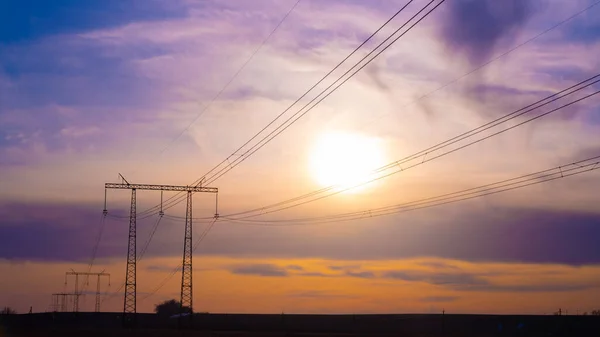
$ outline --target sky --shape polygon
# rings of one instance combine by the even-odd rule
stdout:
[[[600,235],[600,177],[596,170],[508,192],[396,214],[327,223],[291,220],[367,210],[446,194],[564,165],[600,155],[600,94],[516,127],[528,114],[494,128],[506,131],[482,141],[437,158],[438,151],[416,157],[414,164],[397,164],[403,171],[362,187],[292,208],[244,219],[226,215],[256,209],[326,187],[353,172],[364,173],[423,150],[528,105],[597,74],[600,64],[600,5],[591,0],[506,0],[447,0],[327,98],[266,145],[210,185],[219,189],[218,212],[221,216],[194,253],[194,311],[232,313],[492,313],[551,314],[559,309],[582,313],[600,308],[600,249],[595,239]],[[75,280],[64,278],[68,269],[87,271],[99,232],[101,236],[91,270],[111,273],[110,287],[103,279],[103,311],[122,311],[130,191],[107,190],[107,217],[103,219],[105,182],[119,182],[119,172],[131,183],[189,185],[232,154],[228,165],[249,147],[236,150],[293,103],[409,1],[267,0],[72,1],[11,0],[0,3],[0,275],[0,304],[21,311],[48,311],[52,293],[73,290]],[[144,257],[137,265],[138,312],[151,312],[158,302],[179,297],[181,274],[165,279],[181,262],[185,209],[184,202],[166,210],[160,222],[157,212],[138,220],[138,252],[159,222]],[[324,89],[429,1],[415,0],[316,89]],[[194,230],[196,241],[215,212],[215,195],[198,193],[193,200]],[[160,192],[137,191],[137,208],[141,212],[160,203]],[[598,83],[532,113],[546,112],[599,90]],[[291,115],[319,93],[313,90],[283,116]],[[93,311],[93,293],[87,294],[81,307]],[[96,289],[92,279],[86,291]]]

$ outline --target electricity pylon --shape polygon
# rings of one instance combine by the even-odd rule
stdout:
[[[108,277],[109,287],[110,285],[110,274],[103,271],[99,273],[85,272],[77,272],[71,269],[71,271],[66,272],[65,279],[65,286],[67,282],[67,276],[71,275],[75,276],[75,294],[81,294],[78,287],[79,287],[78,283],[80,275],[84,276],[88,276],[87,283],[89,285],[89,276],[97,276],[96,292],[95,297],[95,312],[100,312],[100,279],[102,275]],[[73,311],[78,311],[79,307],[78,296],[74,305],[76,309]]]
[[[75,307],[78,302],[80,294],[78,293],[52,293],[52,310],[55,312],[66,312],[68,308],[68,299],[72,297],[73,303],[73,311],[76,312]]]
[[[161,209],[160,214],[162,214],[162,192],[166,191],[187,192],[186,220],[184,234],[184,246],[182,266],[181,301],[180,311],[186,306],[192,311],[192,300],[193,302],[192,290],[192,193],[200,192],[219,193],[217,188],[200,186],[200,184],[193,186],[157,185],[143,184],[130,184],[123,176],[119,174],[122,180],[122,183],[105,183],[105,207],[103,211],[106,215],[106,189],[128,189],[132,190],[128,240],[128,248],[125,289],[123,319],[124,325],[129,321],[134,324],[136,309],[136,221],[137,217],[136,212],[136,190],[148,190],[161,191]]]

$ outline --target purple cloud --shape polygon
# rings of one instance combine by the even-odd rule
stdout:
[[[503,285],[493,284],[469,286],[462,286],[456,287],[457,290],[491,292],[567,292],[587,290],[598,288],[598,285],[594,283],[580,283],[572,284],[568,283],[556,284],[551,284],[537,283],[539,284],[525,285]]]
[[[527,22],[533,12],[532,1],[528,0],[505,0],[500,2],[493,0],[458,0],[447,2],[445,16],[439,28],[443,42],[449,50],[463,53],[471,64],[478,66],[489,58],[497,45],[503,40],[512,36]]]
[[[493,213],[470,210],[467,214],[464,208],[462,215],[437,219],[421,220],[413,214],[381,219],[359,235],[347,236],[341,226],[339,235],[326,237],[312,236],[313,227],[273,228],[242,227],[221,223],[203,243],[202,253],[207,255],[295,258],[316,258],[353,260],[417,258],[426,256],[473,261],[492,261],[580,265],[600,263],[600,248],[594,239],[600,235],[600,215],[582,212],[517,209],[511,208],[497,209]],[[0,226],[0,257],[12,259],[86,261],[90,256],[100,222],[100,208],[82,205],[33,204],[11,203],[0,207],[3,222]],[[181,255],[182,223],[163,220],[145,256],[177,256]],[[98,258],[124,257],[126,250],[127,219],[116,221],[109,217],[98,252]],[[138,245],[140,249],[147,238],[156,219],[150,218],[138,222]],[[333,265],[328,269],[336,271],[353,271],[361,268],[354,266]],[[278,266],[275,273],[282,269],[287,273],[290,269]]]
[[[76,261],[81,262],[86,261],[90,258],[93,245],[95,243],[100,217],[100,212],[94,212],[91,207],[73,207],[67,208],[56,205],[50,206],[37,206],[18,204],[10,204],[0,208],[0,212],[5,220],[0,226],[0,257],[8,259],[60,261]],[[90,219],[97,219],[91,222]],[[22,216],[27,213],[27,217]]]
[[[0,258],[15,260],[88,262],[91,256],[92,249],[96,243],[101,223],[101,210],[97,207],[82,205],[32,203],[28,204],[18,203],[8,203],[0,205],[0,216],[5,220],[0,225]],[[125,258],[127,250],[128,219],[107,218],[104,224],[103,236],[97,251],[96,258]],[[155,236],[144,256],[176,256],[181,254],[183,227],[180,231],[162,231],[158,229],[159,235]],[[137,241],[138,253],[147,239],[155,221],[157,221],[153,218],[138,221],[138,237]],[[164,219],[160,226],[173,228],[174,224]]]
[[[382,274],[386,278],[390,278],[404,281],[417,282],[426,282],[434,285],[453,286],[462,286],[485,285],[489,285],[488,281],[476,275],[468,273],[462,272],[449,273],[443,272],[431,272],[409,271],[389,271]]]
[[[281,267],[271,264],[250,264],[248,265],[238,265],[231,268],[230,270],[233,274],[248,275],[264,276],[271,277],[279,277],[290,276],[287,270]]]
[[[478,273],[459,271],[453,273],[430,271],[398,270],[400,271],[387,271],[381,276],[388,278],[410,282],[422,282],[455,290],[464,291],[499,292],[565,292],[585,290],[599,287],[596,283],[592,282],[584,283],[580,282],[572,283],[549,282],[539,281],[533,284],[500,284],[492,282]],[[443,302],[443,298],[429,298],[431,302],[436,299]]]
[[[565,82],[556,89],[550,90],[542,90],[538,88],[526,89],[520,88],[507,84],[499,84],[483,83],[469,84],[464,87],[465,97],[475,103],[475,107],[481,115],[491,118],[510,113],[518,110],[524,107],[529,107],[525,110],[519,110],[522,112],[528,111],[525,115],[521,116],[518,120],[524,120],[543,113],[560,108],[543,118],[544,122],[551,119],[564,120],[571,120],[590,110],[597,98],[593,96],[585,100],[566,107],[564,105],[591,93],[599,88],[600,86],[594,85],[581,91],[538,108],[530,111],[532,104],[576,83],[590,77],[589,75],[585,75],[572,83]],[[535,126],[540,124],[534,123],[529,125]]]
[[[334,234],[339,229],[337,236],[330,235],[325,239],[310,234],[314,227],[266,228],[221,225],[222,232],[213,234],[222,244],[206,246],[207,254],[238,256],[248,254],[270,257],[312,257],[347,260],[416,258],[425,256],[474,261],[492,261],[538,263],[555,263],[577,265],[600,263],[600,248],[593,239],[600,234],[600,214],[569,211],[523,209],[515,208],[498,208],[493,211],[478,211],[471,207],[464,206],[454,216],[425,220],[414,213],[388,218],[380,218],[369,223],[368,230],[360,231],[360,235],[346,236],[343,227],[354,225],[349,223],[334,227],[323,225]],[[258,238],[269,238],[270,245],[263,245]],[[336,265],[331,270],[343,270]]]

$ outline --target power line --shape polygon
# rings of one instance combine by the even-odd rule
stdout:
[[[200,183],[204,177],[219,168],[220,166],[229,161],[229,159],[251,142],[262,133],[266,130],[302,99],[320,84],[361,48],[386,26],[410,4],[415,0],[410,0],[385,22],[373,33],[358,46],[332,69],[326,74],[295,101],[275,118],[229,156],[210,170],[202,177],[196,180],[192,185]],[[178,195],[174,195],[166,200],[167,207],[170,207],[170,200],[180,197]],[[156,208],[154,207],[144,212],[151,211]],[[174,202],[177,203],[183,199],[179,199]]]
[[[137,257],[136,261],[140,261],[142,259],[146,252],[148,247],[152,240],[160,224],[163,217],[163,215],[159,215],[159,216],[154,224],[152,228],[149,236],[142,247],[140,253]],[[124,217],[107,214],[108,217],[114,218],[119,220],[123,220],[130,217]],[[143,217],[137,219],[139,220],[143,220],[149,218],[155,214],[153,214]]]
[[[194,223],[208,224],[212,222],[212,220],[210,221],[208,221],[209,219],[214,219],[214,216],[210,217],[193,217]],[[172,219],[181,220],[185,220],[185,217],[177,216],[166,214],[163,215],[166,217]],[[205,221],[196,221],[198,220],[207,220]]]
[[[208,220],[214,219],[214,215],[209,217],[194,217],[193,220],[207,220],[205,221],[195,221],[195,223],[201,223],[206,224],[212,222]],[[120,216],[108,214],[107,217],[115,219],[115,220],[124,221],[129,219],[129,216]],[[180,216],[176,216],[164,213],[162,216],[166,218],[180,220],[185,220],[185,217]],[[138,220],[142,220],[150,218],[157,214],[154,214],[151,213],[143,217],[139,217]]]
[[[142,259],[146,252],[148,247],[154,236],[160,224],[163,217],[164,216],[159,216],[157,220],[152,229],[148,238],[144,244],[137,259],[138,262]]]
[[[430,5],[436,0],[431,0],[429,3],[414,15],[392,34],[387,38],[335,81],[318,95],[309,102],[297,112],[286,120],[284,124],[291,120],[291,122],[280,130],[282,124],[270,133],[255,145],[238,157],[228,166],[207,179],[207,183],[212,183],[218,179],[255,153],[288,128],[323,101],[376,58],[412,29],[417,24],[425,18],[446,0],[442,0],[414,23],[401,34],[392,40],[393,41],[376,53],[375,56],[368,60],[329,92],[319,99],[318,98],[359,65],[363,61],[373,53],[381,46],[396,34]],[[309,108],[303,112],[302,111],[316,100],[316,102]],[[267,140],[272,134],[273,136]],[[295,118],[298,114],[299,116]]]
[[[531,112],[592,86],[600,81],[600,73],[576,84],[555,93],[519,109],[495,119],[480,126],[401,159],[390,163],[373,171],[372,174],[377,174],[396,167],[399,169],[391,173],[362,182],[354,186],[347,187],[326,195],[306,201],[297,203],[286,207],[275,208],[281,206],[334,190],[342,185],[333,185],[293,198],[273,204],[245,211],[224,215],[221,217],[229,218],[241,215],[260,212],[259,214],[249,215],[238,219],[245,219],[276,212],[295,207],[338,194],[343,192],[395,174],[426,163],[442,157],[520,126],[579,102],[597,94],[598,92],[593,93],[536,116],[505,129],[499,131],[443,153],[425,158],[425,156],[430,155],[434,152],[481,133],[485,131]],[[414,160],[423,158],[420,162],[409,166],[400,166]],[[267,209],[276,208],[275,210],[265,212]],[[204,220],[208,218],[196,218]]]
[[[546,29],[540,32],[534,36],[520,43],[500,54],[490,59],[484,63],[474,68],[460,76],[449,81],[433,90],[426,93],[406,104],[401,107],[403,108],[409,106],[439,91],[444,89],[453,84],[461,80],[486,67],[496,61],[510,54],[520,48],[544,35],[570,21],[589,10],[598,5],[600,1],[596,1],[596,2],[586,7]],[[375,122],[388,113],[384,113],[375,119],[371,121],[370,125]]]
[[[585,96],[562,106],[551,110],[542,114],[533,117],[521,122],[502,130],[496,132],[484,137],[438,155],[425,159],[424,156],[422,161],[406,167],[401,167],[397,163],[396,166],[400,167],[400,168],[395,171],[343,189],[331,193],[327,195],[318,197],[310,200],[298,203],[271,211],[265,212],[261,214],[247,216],[246,218],[277,212],[294,207],[296,207],[344,192],[367,184],[407,170],[414,167],[422,165],[427,162],[438,159],[445,156],[485,140],[502,133],[506,132],[522,125],[533,121],[564,108],[589,98],[600,93],[600,90],[599,90]]]
[[[399,204],[371,209],[317,217],[290,219],[268,220],[246,220],[225,218],[226,220],[264,226],[289,226],[287,225],[273,225],[276,223],[283,223],[301,225],[312,223],[328,223],[355,220],[371,217],[383,216],[421,209],[438,206],[471,199],[539,184],[584,173],[600,169],[600,155],[572,163],[504,180],[459,191]]]
[[[422,157],[476,135],[487,130],[540,108],[600,82],[600,73],[587,79],[517,110],[486,123],[478,127],[468,131],[401,159],[390,163],[373,171],[372,174],[376,174],[401,165]],[[272,213],[263,211],[304,199],[340,188],[341,184],[333,185],[290,199],[273,204],[241,212],[225,215],[225,217],[237,216],[250,213],[263,212],[262,214]],[[443,155],[431,157],[426,160],[424,159],[416,165],[401,168],[398,172],[417,166],[438,158]],[[336,194],[365,184],[374,181],[373,179],[355,186],[349,187],[337,192]],[[573,102],[549,112],[553,112],[575,103]],[[490,137],[485,137],[475,142],[468,144],[468,146],[486,139]],[[282,208],[277,211],[300,205],[300,203],[286,208]],[[501,131],[500,133],[507,131],[517,126],[512,126],[511,128]],[[456,149],[446,153],[448,154],[458,150]]]
[[[311,110],[372,61],[426,17],[434,10],[446,0],[442,0],[414,23],[404,32],[394,39],[374,56],[328,93],[307,110],[301,114],[303,110],[359,65],[363,61],[373,54],[377,49],[383,45],[428,7],[437,0],[432,0],[396,30],[352,67],[297,112],[263,138],[256,144],[235,159],[233,163],[228,160],[234,156],[296,104],[356,52],[382,29],[396,16],[406,8],[412,1],[411,0],[398,11],[377,30],[362,43],[328,73],[285,110],[266,126],[224,160],[195,182],[196,183],[202,181],[208,175],[217,169],[225,163],[229,163],[229,165],[212,175],[206,183],[213,182],[222,176],[261,148]],[[182,199],[175,196],[167,200],[167,209],[180,202]],[[301,115],[274,135],[274,133],[298,114],[299,114]],[[259,144],[272,135],[265,143]],[[171,203],[172,198],[178,198]],[[153,211],[151,209],[146,211]]]
[[[477,67],[457,78],[428,93],[423,95],[407,105],[409,105],[434,93],[449,86],[450,85],[464,78],[485,67],[499,59],[513,52],[519,48],[533,41],[543,35],[572,20],[576,17],[589,10],[600,3],[600,1],[598,1],[575,13],[554,25],[541,32],[529,39],[519,44],[499,55],[489,60],[485,63]],[[270,207],[305,198],[309,196],[325,192],[331,189],[331,186],[293,199],[287,200],[283,202],[268,206]],[[260,208],[249,211],[237,213],[235,215],[242,213],[247,213],[262,209]],[[177,201],[174,203],[178,203],[181,201]]]

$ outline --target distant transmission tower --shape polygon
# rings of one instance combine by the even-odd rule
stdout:
[[[211,187],[204,187],[200,184],[192,186],[155,185],[143,184],[131,184],[119,173],[122,183],[105,183],[105,206],[103,212],[107,214],[106,205],[106,189],[130,189],[132,193],[131,199],[128,241],[128,248],[125,289],[123,316],[123,324],[126,325],[129,323],[135,325],[136,301],[136,222],[137,218],[136,209],[136,190],[148,190],[161,191],[161,209],[160,213],[162,214],[162,192],[166,191],[187,192],[186,220],[184,234],[184,246],[182,266],[181,300],[180,307],[180,312],[182,312],[184,307],[189,307],[193,313],[192,305],[193,299],[192,290],[193,286],[192,281],[192,194],[198,192],[218,193],[218,189]]]
[[[97,276],[96,290],[95,299],[95,312],[100,312],[100,302],[101,304],[100,297],[100,280],[102,276],[108,277],[109,287],[110,285],[110,274],[103,271],[98,273],[86,272],[77,272],[71,269],[71,271],[66,272],[65,279],[65,284],[67,284],[67,276],[71,275],[75,276],[75,294],[81,294],[79,287],[79,276],[88,276],[88,280],[87,281],[89,285],[89,276],[93,276]],[[74,305],[76,309],[73,311],[78,311],[79,309],[78,296]]]
[[[67,312],[69,307],[69,298],[73,304],[72,309],[73,307],[73,312],[76,312],[75,307],[75,303],[78,303],[79,297],[82,294],[74,293],[52,293],[52,302],[51,307],[53,312]]]

